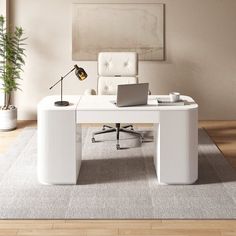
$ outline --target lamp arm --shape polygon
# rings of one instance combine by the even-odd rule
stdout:
[[[61,77],[61,79],[60,79],[53,85],[48,89],[51,89],[55,86],[60,82],[68,75],[73,71],[76,69],[74,68],[72,69],[68,72],[68,73]]]

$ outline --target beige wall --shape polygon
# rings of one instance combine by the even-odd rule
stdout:
[[[153,94],[165,94],[171,91],[178,91],[184,94],[192,96],[200,105],[200,119],[236,119],[236,29],[235,25],[236,19],[236,0],[165,0],[158,2],[166,3],[166,62],[140,62],[140,80],[149,82]],[[76,63],[85,68],[90,77],[84,82],[77,81],[74,75],[65,81],[65,94],[81,94],[87,88],[96,87],[96,62],[72,62],[71,49],[72,0],[11,0],[10,14],[12,23],[23,26],[28,37],[27,55],[27,64],[25,68],[24,79],[22,85],[23,92],[18,92],[16,96],[20,119],[34,119],[36,115],[36,106],[39,100],[47,95],[59,93],[59,86],[52,91],[48,89],[52,83],[59,79],[59,76],[64,74]]]

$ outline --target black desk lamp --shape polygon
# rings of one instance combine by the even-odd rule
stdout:
[[[56,106],[68,106],[69,104],[69,102],[68,101],[64,101],[62,100],[63,90],[63,79],[73,71],[75,70],[75,73],[79,80],[83,81],[84,80],[87,78],[87,74],[84,69],[79,67],[76,65],[73,66],[75,67],[66,74],[67,75],[62,76],[60,80],[57,81],[54,85],[49,88],[50,89],[51,89],[60,82],[61,84],[61,100],[59,101],[57,101],[53,104]]]

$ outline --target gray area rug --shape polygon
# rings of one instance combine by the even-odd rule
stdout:
[[[23,131],[9,150],[5,155],[0,156],[0,219],[7,219],[111,219],[141,219],[145,218],[152,219],[236,219],[236,172],[231,167],[211,140],[204,130],[199,129],[199,179],[195,185],[181,185],[173,186],[158,185],[153,163],[153,142],[143,143],[141,147],[138,140],[123,133],[121,144],[123,150],[115,150],[115,135],[98,136],[101,142],[91,144],[91,133],[94,129],[83,129],[84,142],[83,147],[83,160],[77,185],[63,186],[52,186],[40,185],[37,181],[36,165],[37,151],[36,129],[28,128]],[[146,136],[152,136],[151,132],[142,130]]]

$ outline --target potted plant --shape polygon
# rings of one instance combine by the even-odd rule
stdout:
[[[23,70],[22,68],[25,63],[24,59],[25,55],[24,53],[25,49],[23,47],[25,38],[23,38],[23,29],[20,27],[15,27],[13,31],[7,31],[5,19],[3,16],[0,16],[0,78],[4,95],[4,102],[2,106],[0,106],[0,131],[7,131],[15,129],[17,125],[17,109],[12,103],[12,97],[13,91],[20,89],[18,81],[21,79],[20,74]]]

